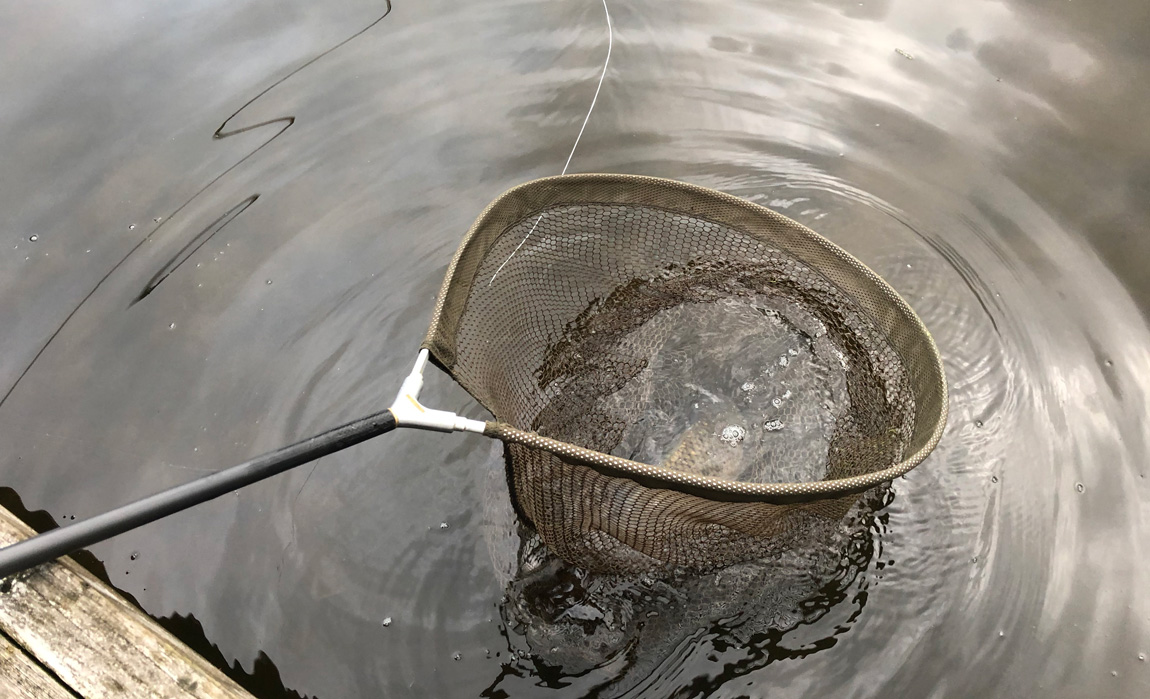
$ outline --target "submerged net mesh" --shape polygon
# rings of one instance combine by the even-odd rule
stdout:
[[[469,232],[449,269],[425,345],[448,372],[497,418],[486,432],[506,442],[511,492],[519,514],[561,558],[599,572],[635,572],[668,566],[705,570],[787,549],[815,518],[840,519],[863,491],[906,472],[934,449],[946,420],[946,387],[938,352],[920,320],[892,289],[858,261],[814,232],[770,210],[719,192],[668,180],[622,175],[572,175],[533,181],[509,191],[488,207]]]

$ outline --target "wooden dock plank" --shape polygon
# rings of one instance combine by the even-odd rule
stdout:
[[[78,695],[87,699],[151,697],[157,699],[251,699],[251,695],[71,559],[66,558],[14,576],[0,582],[0,631]],[[6,509],[0,508],[0,546],[31,536],[33,531]]]
[[[0,697],[7,699],[76,699],[75,695],[62,686],[50,675],[4,636],[0,634]]]

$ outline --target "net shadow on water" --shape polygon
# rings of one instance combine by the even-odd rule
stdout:
[[[706,696],[726,683],[774,663],[805,658],[833,647],[862,615],[876,571],[882,569],[882,539],[888,519],[883,510],[893,499],[893,490],[885,486],[868,492],[841,522],[816,524],[803,533],[803,543],[775,557],[739,564],[706,574],[679,573],[625,577],[593,574],[562,562],[531,531],[522,528],[517,570],[499,607],[510,658],[502,664],[499,677],[479,695],[485,697],[514,696],[519,690],[511,685],[521,680],[547,689],[578,689],[584,697],[657,696]]]

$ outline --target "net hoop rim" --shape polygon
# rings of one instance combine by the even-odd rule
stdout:
[[[698,475],[654,465],[637,462],[549,438],[499,422],[488,422],[485,434],[505,441],[540,448],[595,469],[606,476],[632,479],[645,487],[668,489],[718,500],[776,503],[780,504],[821,500],[856,494],[904,475],[924,461],[940,441],[948,419],[948,389],[941,355],[929,330],[901,295],[865,264],[826,237],[776,211],[725,192],[676,180],[638,175],[606,173],[582,173],[546,177],[522,183],[507,190],[487,206],[468,230],[447,270],[427,336],[422,345],[448,373],[455,363],[454,342],[444,336],[445,310],[453,298],[466,298],[476,280],[456,278],[468,275],[460,261],[475,252],[468,247],[510,206],[523,210],[514,220],[518,221],[555,206],[592,204],[639,204],[625,201],[608,202],[564,197],[563,192],[603,184],[658,188],[731,207],[750,217],[758,217],[812,242],[824,253],[850,267],[854,275],[880,293],[884,300],[893,306],[920,346],[918,354],[930,359],[925,366],[916,367],[939,392],[933,406],[916,405],[916,410],[933,407],[936,413],[932,432],[917,450],[889,467],[857,476],[796,483],[749,483]],[[715,221],[715,217],[680,209],[681,213]],[[908,367],[914,366],[892,341],[893,347]],[[555,192],[553,197],[532,196],[540,192]],[[717,220],[752,235],[756,232]],[[867,314],[878,327],[883,327],[871,313]],[[813,269],[822,272],[822,265],[812,265]]]

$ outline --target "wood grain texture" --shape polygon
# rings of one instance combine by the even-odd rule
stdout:
[[[0,634],[0,697],[7,699],[75,699],[75,695],[62,686],[49,674],[40,667],[19,648],[15,646],[4,636]]]
[[[155,699],[200,697],[206,699],[253,699],[247,692],[68,557],[0,581],[0,629],[26,653],[57,676],[74,693],[86,699],[149,697]],[[33,531],[6,509],[0,508],[0,546],[31,536]]]

